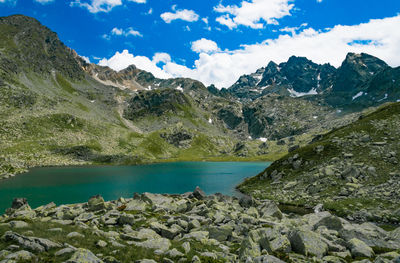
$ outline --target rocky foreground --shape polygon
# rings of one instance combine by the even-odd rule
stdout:
[[[12,205],[0,219],[0,263],[23,262],[66,262],[70,263],[131,262],[267,262],[271,263],[288,262],[328,262],[332,263],[349,262],[400,262],[400,228],[389,232],[371,223],[355,224],[326,212],[316,209],[315,213],[302,216],[282,213],[272,200],[255,200],[246,196],[240,199],[219,194],[207,196],[198,187],[194,192],[181,195],[135,194],[134,198],[105,202],[101,196],[92,197],[87,203],[57,206],[52,203],[32,210],[25,199],[15,199]]]

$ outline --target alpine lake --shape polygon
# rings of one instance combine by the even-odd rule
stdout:
[[[106,200],[113,200],[123,197],[127,198],[132,197],[135,192],[141,193],[145,192],[165,194],[181,194],[192,191],[198,186],[207,194],[220,193],[227,195],[238,195],[234,187],[242,182],[245,178],[255,176],[269,166],[270,162],[173,162],[131,166],[103,166],[81,167],[57,167],[35,168],[24,174],[16,176],[6,180],[0,181],[0,214],[10,207],[13,199],[17,197],[25,197],[33,208],[53,202],[59,205],[85,202],[92,196],[99,194]]]

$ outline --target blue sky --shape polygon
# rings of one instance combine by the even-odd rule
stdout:
[[[132,64],[149,71],[159,77],[175,77],[182,76],[198,79],[207,84],[215,83],[218,87],[229,86],[242,74],[254,72],[258,68],[267,65],[270,60],[282,62],[292,55],[306,56],[318,63],[330,63],[338,67],[348,51],[367,52],[382,58],[393,66],[400,66],[400,1],[396,0],[262,0],[248,0],[244,1],[224,0],[192,1],[184,0],[0,0],[0,15],[22,14],[34,17],[57,33],[64,43],[95,63],[106,65],[118,70]]]

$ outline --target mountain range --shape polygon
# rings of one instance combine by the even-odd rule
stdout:
[[[392,68],[380,59],[367,54],[348,54],[341,67],[335,68],[329,64],[319,65],[303,57],[291,57],[287,62],[279,64],[272,62],[252,74],[241,76],[237,82],[228,88],[219,90],[212,85],[207,87],[198,81],[186,78],[160,79],[132,65],[118,72],[110,68],[88,63],[73,50],[64,45],[56,34],[33,18],[19,15],[0,18],[0,138],[0,173],[5,178],[35,166],[99,163],[134,163],[167,160],[275,160],[291,150],[308,143],[317,135],[352,122],[371,108],[387,102],[394,102],[400,100],[400,68]]]

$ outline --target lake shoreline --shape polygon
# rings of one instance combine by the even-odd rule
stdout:
[[[120,165],[116,166],[106,165],[100,165],[37,167],[30,169],[29,173],[24,176],[17,176],[0,183],[0,190],[3,194],[2,202],[7,204],[15,197],[27,197],[32,206],[39,206],[51,202],[59,204],[82,202],[92,195],[101,194],[107,200],[112,200],[122,196],[127,198],[136,192],[140,193],[149,192],[163,194],[180,194],[189,191],[197,186],[204,188],[206,192],[210,194],[218,192],[229,195],[236,196],[235,186],[244,178],[252,177],[267,167],[271,162],[170,162],[148,163],[141,165]]]
[[[159,159],[151,160],[147,159],[142,162],[136,163],[99,163],[85,163],[79,164],[71,162],[70,164],[57,164],[38,166],[28,167],[24,170],[9,174],[6,176],[0,176],[0,183],[6,180],[13,178],[17,176],[21,176],[28,173],[34,169],[47,168],[64,168],[101,167],[112,167],[145,165],[158,164],[162,163],[185,162],[245,162],[269,162],[271,163],[279,158],[279,155],[274,159],[264,159],[261,157],[234,157],[230,156],[226,157],[221,156],[221,157],[200,158],[190,159],[192,160],[187,159],[177,158]]]

